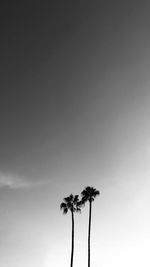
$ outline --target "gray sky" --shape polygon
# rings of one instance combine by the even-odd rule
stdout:
[[[149,195],[150,125],[149,121],[150,107],[150,55],[149,51],[150,43],[150,4],[146,1],[97,1],[81,1],[73,3],[69,1],[50,1],[31,1],[24,3],[5,3],[2,8],[1,24],[3,28],[0,47],[1,92],[0,99],[0,119],[1,123],[0,140],[0,262],[2,267],[48,267],[53,261],[53,267],[69,265],[70,253],[70,233],[71,222],[69,216],[63,217],[59,210],[59,205],[63,198],[71,193],[79,194],[86,185],[94,186],[101,191],[101,196],[95,201],[93,210],[92,249],[93,266],[98,267],[101,261],[102,267],[115,266],[149,266],[148,252],[150,232],[149,227],[150,220],[149,209]],[[75,267],[82,263],[83,267],[87,265],[86,252],[86,240],[88,211],[85,207],[82,213],[76,220],[76,246]]]

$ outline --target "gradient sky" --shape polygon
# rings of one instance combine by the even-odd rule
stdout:
[[[100,190],[101,194],[96,200],[93,206],[91,249],[91,267],[150,267],[149,251],[150,243],[150,103],[150,6],[149,1],[49,1],[31,0],[29,1],[7,1],[1,8],[1,14],[0,18],[2,27],[0,49],[0,69],[1,73],[0,86],[0,218],[0,267],[68,267],[70,262],[71,228],[71,219],[69,215],[63,216],[58,208],[63,198],[71,193],[79,194],[86,185],[93,186]],[[86,205],[81,215],[77,215],[75,219],[75,252],[74,267],[87,267],[87,242],[88,208]]]

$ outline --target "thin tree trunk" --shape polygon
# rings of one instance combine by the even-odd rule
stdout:
[[[74,248],[74,215],[73,211],[71,212],[72,216],[72,241],[71,254],[71,262],[70,267],[73,267],[73,262]]]
[[[91,215],[92,207],[92,203],[93,202],[89,201],[89,222],[88,237],[88,267],[90,267],[90,243],[91,229]]]

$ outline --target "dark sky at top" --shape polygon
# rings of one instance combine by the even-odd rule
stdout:
[[[30,154],[29,162],[32,157],[32,149],[47,137],[51,138],[57,130],[57,120],[60,115],[60,111],[65,103],[69,101],[67,94],[68,88],[65,89],[66,78],[67,74],[64,70],[66,63],[63,55],[57,55],[61,45],[65,40],[80,23],[84,18],[84,12],[83,3],[73,4],[69,1],[61,2],[63,1],[25,1],[21,2],[17,1],[16,3],[10,1],[5,3],[1,9],[1,25],[3,28],[0,47],[1,55],[1,61],[0,65],[1,71],[1,81],[0,113],[1,127],[0,142],[1,150],[0,154],[2,168],[6,169],[17,163],[21,156],[27,160],[27,154]],[[48,62],[49,61],[49,69],[47,72],[48,82],[41,82],[42,77],[44,79],[42,71],[42,66]],[[46,118],[50,126],[47,133],[43,132],[43,136],[41,136],[41,130],[43,122]],[[62,113],[67,111],[61,111]]]
[[[97,145],[90,141],[95,126],[102,123],[109,118],[120,99],[128,100],[130,96],[134,95],[134,90],[115,87],[115,83],[111,86],[107,84],[113,78],[112,69],[117,68],[117,77],[121,84],[129,65],[136,64],[141,57],[142,38],[149,40],[146,36],[149,26],[148,2],[130,1],[32,1],[7,1],[2,5],[0,18],[2,27],[0,49],[0,69],[1,75],[0,86],[1,90],[0,103],[0,171],[7,171],[29,176],[35,175],[48,165],[53,168],[57,158],[66,150],[78,150],[83,144],[84,150],[83,155],[87,153],[86,147]],[[132,73],[127,73],[127,81],[133,84],[132,75],[136,85],[136,72],[132,66]],[[103,140],[104,133],[102,129],[101,136]],[[60,162],[63,156],[62,155],[58,162]]]

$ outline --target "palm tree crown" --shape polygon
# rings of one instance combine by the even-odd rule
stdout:
[[[94,201],[95,197],[99,195],[100,193],[100,191],[95,189],[96,188],[88,186],[81,192],[82,198],[82,202],[83,204],[87,201],[89,200],[90,202]]]
[[[81,207],[81,202],[79,200],[79,196],[77,195],[73,196],[71,193],[68,197],[64,198],[64,202],[61,203],[60,208],[61,209],[62,209],[64,214],[68,214],[67,213],[69,209],[71,212],[81,212],[80,205]]]

